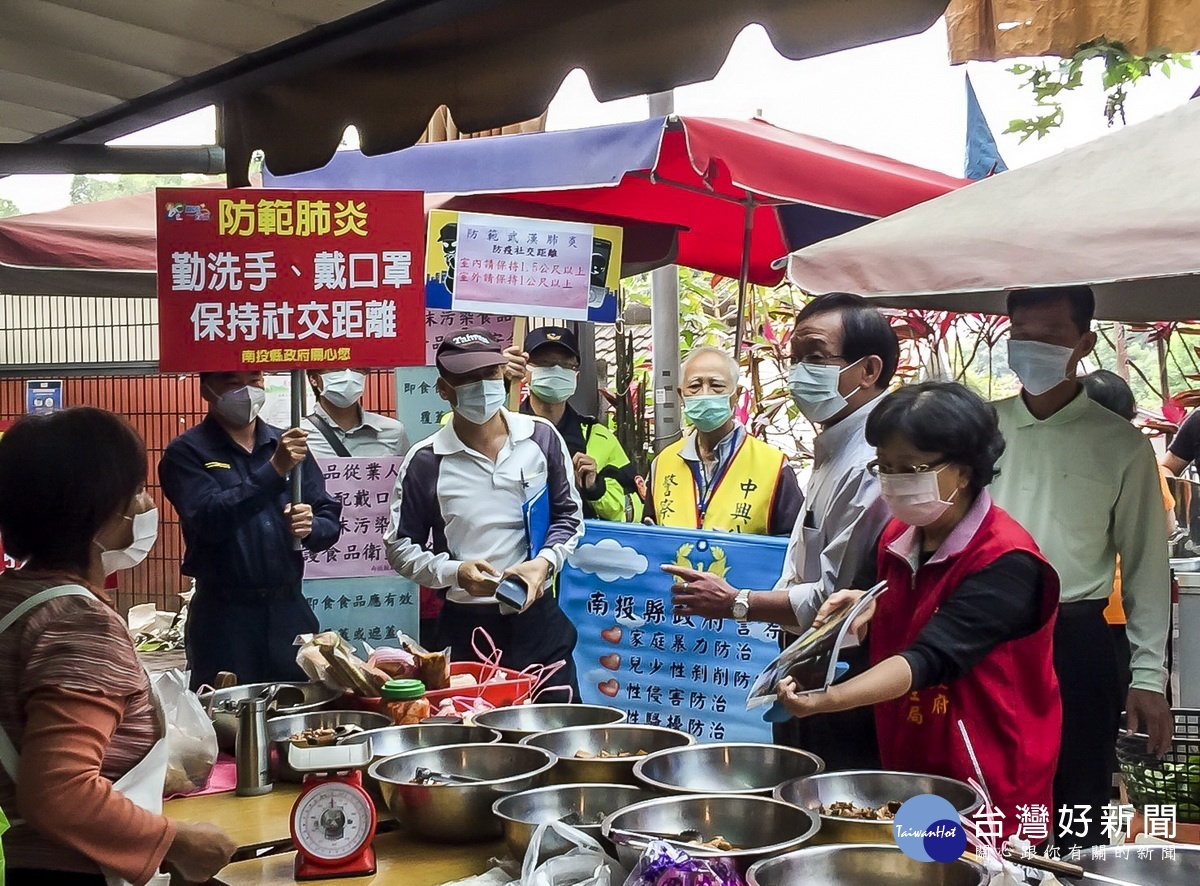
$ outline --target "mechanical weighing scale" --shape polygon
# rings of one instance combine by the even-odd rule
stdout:
[[[373,875],[376,871],[376,859],[372,844],[378,821],[374,802],[362,786],[362,770],[371,762],[371,747],[369,741],[345,746],[306,747],[289,746],[288,761],[296,771],[305,773],[302,791],[295,802],[290,817],[291,834],[297,851],[293,877],[298,881]]]

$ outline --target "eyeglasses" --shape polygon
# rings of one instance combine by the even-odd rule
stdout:
[[[843,355],[827,355],[813,354],[800,357],[792,356],[790,361],[793,366],[801,364],[819,366],[832,365],[833,361],[839,361],[847,362],[848,358]]]
[[[867,465],[867,469],[873,476],[890,475],[888,476],[918,474],[935,472],[950,462],[945,459],[933,463],[916,465],[895,469],[884,466],[877,460],[871,462]]]

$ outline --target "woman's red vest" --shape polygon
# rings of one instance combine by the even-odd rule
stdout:
[[[1025,551],[1044,563],[1041,604],[1042,626],[1031,635],[995,646],[975,667],[952,683],[914,691],[904,697],[877,705],[875,712],[882,762],[886,769],[943,775],[965,781],[976,774],[957,724],[961,718],[972,743],[994,806],[1004,814],[1004,836],[1016,833],[1018,806],[1040,804],[1052,810],[1052,787],[1060,746],[1062,715],[1059,687],[1053,664],[1052,638],[1059,597],[1059,580],[1030,535],[1004,511],[990,502],[985,491],[975,506],[988,508],[972,537],[963,541],[953,532],[933,558],[914,573],[904,549],[890,549],[911,527],[893,519],[882,532],[878,553],[878,578],[889,583],[870,626],[870,652],[872,665],[908,649],[939,607],[969,575],[980,571],[1008,552]]]

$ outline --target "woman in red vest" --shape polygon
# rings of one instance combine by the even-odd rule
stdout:
[[[992,501],[987,491],[1004,448],[994,408],[961,384],[927,383],[896,390],[880,403],[868,420],[865,435],[878,454],[870,469],[880,477],[882,494],[894,515],[879,539],[876,562],[877,578],[888,582],[886,593],[852,627],[862,635],[869,630],[870,670],[825,692],[798,695],[790,678],[781,682],[778,697],[795,717],[873,705],[882,761],[885,769],[939,774],[963,780],[977,776],[957,723],[963,721],[994,806],[1003,813],[1004,834],[1015,833],[1018,818],[1036,807],[1051,808],[1062,713],[1052,654],[1053,624],[1058,605],[1059,580],[1028,533]],[[830,596],[815,624],[863,591],[847,590]]]

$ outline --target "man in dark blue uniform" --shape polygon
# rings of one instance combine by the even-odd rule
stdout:
[[[201,397],[210,405],[207,418],[169,443],[158,466],[163,493],[179,513],[185,544],[182,572],[196,579],[196,591],[189,608],[185,643],[193,688],[212,682],[219,671],[232,671],[242,683],[307,679],[295,662],[295,635],[317,631],[319,622],[302,595],[303,557],[292,540],[300,538],[304,548],[317,552],[331,547],[339,538],[341,505],[326,493],[323,475],[307,449],[307,433],[300,429],[280,430],[257,418],[265,399],[262,372],[201,373]],[[294,468],[302,471],[304,504],[290,505],[288,477]]]

